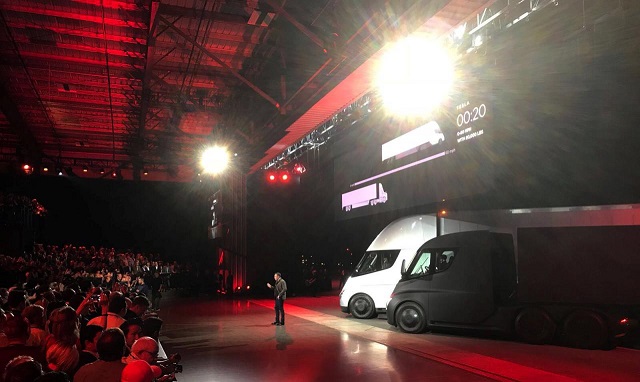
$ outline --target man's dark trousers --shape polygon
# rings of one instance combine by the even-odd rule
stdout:
[[[284,304],[284,300],[276,297],[275,300],[275,322],[284,325],[285,321]]]

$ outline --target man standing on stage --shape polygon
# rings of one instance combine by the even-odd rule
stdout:
[[[278,271],[274,275],[275,285],[272,286],[270,283],[267,283],[267,287],[274,290],[275,308],[275,321],[271,324],[279,326],[284,325],[285,321],[284,307],[284,301],[286,297],[287,286],[285,280],[280,276],[282,275]]]

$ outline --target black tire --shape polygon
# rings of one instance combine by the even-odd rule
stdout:
[[[547,312],[539,308],[526,308],[519,312],[514,321],[514,330],[519,339],[525,342],[533,344],[546,344],[552,342],[556,331],[556,325]]]
[[[596,312],[585,310],[580,310],[571,313],[564,321],[562,333],[564,343],[568,346],[583,349],[606,349],[609,345],[609,330],[606,321]]]
[[[427,322],[425,312],[419,304],[412,302],[407,302],[400,305],[396,311],[396,322],[398,326],[403,332],[410,333],[420,333],[425,331],[427,327]]]
[[[373,301],[368,295],[361,294],[353,296],[349,304],[349,309],[351,313],[354,318],[363,319],[368,319],[372,318],[376,316],[376,310],[375,305]]]

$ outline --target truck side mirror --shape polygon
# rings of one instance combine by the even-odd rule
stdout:
[[[403,259],[401,265],[401,274],[403,277],[406,273],[406,259]]]

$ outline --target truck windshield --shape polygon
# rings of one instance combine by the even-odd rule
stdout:
[[[419,253],[409,267],[404,277],[415,277],[432,273],[438,273],[446,271],[451,266],[456,255],[456,250],[452,249],[422,249]]]
[[[383,250],[379,251],[367,251],[356,267],[353,275],[356,276],[379,271],[390,268],[395,262],[399,254],[400,250]]]
[[[432,254],[430,250],[422,250],[419,254],[415,259],[407,273],[408,276],[411,277],[423,275],[428,274],[430,270]]]

